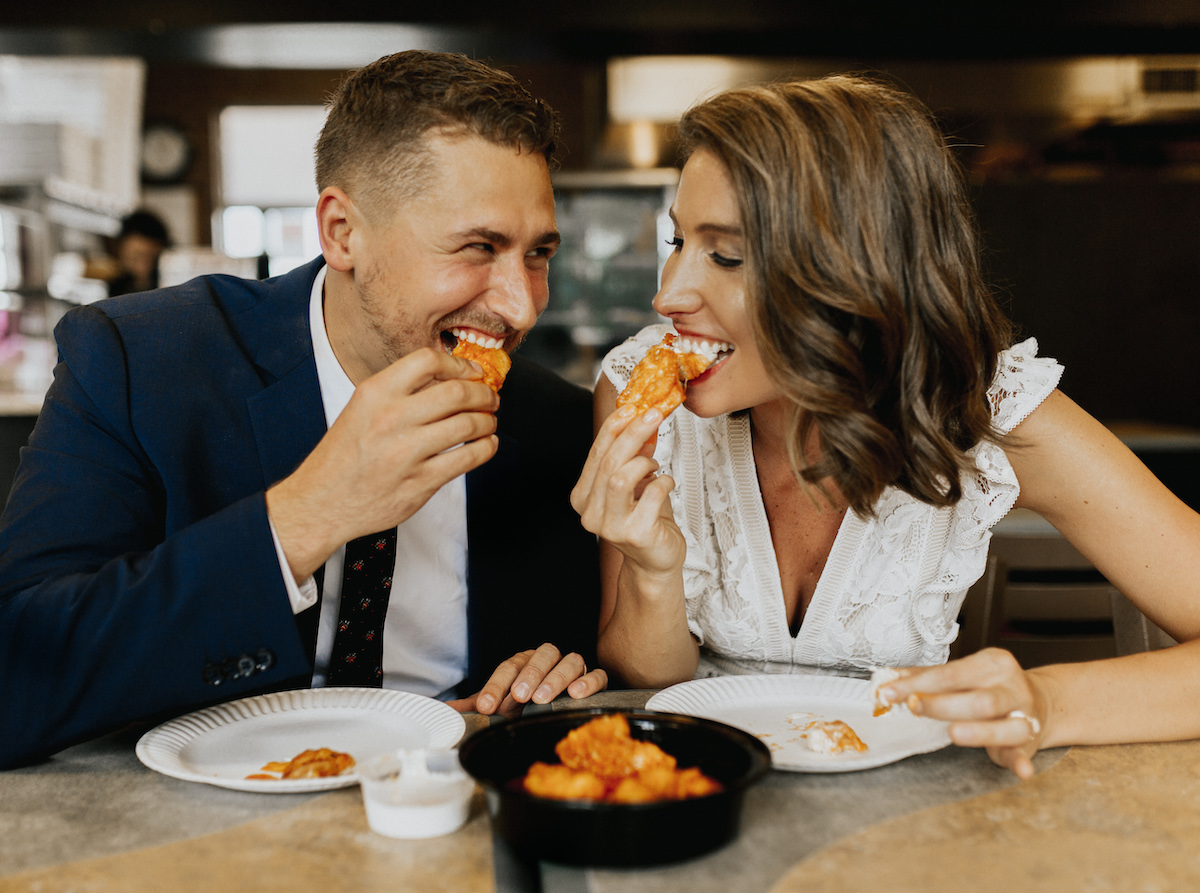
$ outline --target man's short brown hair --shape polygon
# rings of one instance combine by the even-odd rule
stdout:
[[[337,185],[362,204],[373,205],[415,193],[426,184],[432,171],[424,145],[427,132],[472,135],[525,152],[542,154],[553,168],[560,128],[557,114],[543,101],[536,98],[511,75],[463,55],[412,50],[386,56],[350,74],[330,97],[327,118],[315,148],[317,190]]]

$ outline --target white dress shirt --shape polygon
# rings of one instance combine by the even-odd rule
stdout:
[[[466,509],[465,476],[460,476],[439,489],[420,510],[398,527],[396,563],[384,629],[383,687],[443,698],[453,697],[453,688],[465,677],[467,664]],[[333,424],[356,390],[332,350],[324,324],[323,289],[327,267],[322,267],[314,282],[310,302],[310,325],[319,384],[328,426]],[[314,686],[325,685],[338,615],[344,553],[344,545],[326,561],[316,648]],[[299,613],[317,602],[317,589],[313,577],[297,585],[272,527],[283,576],[294,612]]]

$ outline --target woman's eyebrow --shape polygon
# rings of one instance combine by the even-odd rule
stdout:
[[[735,237],[743,237],[743,228],[739,225],[712,223],[702,223],[695,228],[698,233],[710,233]]]
[[[737,224],[705,223],[701,223],[694,228],[697,233],[710,233],[740,238],[744,235],[742,227]],[[679,225],[675,212],[675,207],[668,208],[668,215],[677,228]]]

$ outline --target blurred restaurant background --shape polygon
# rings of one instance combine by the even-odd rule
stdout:
[[[648,322],[669,228],[665,215],[678,177],[672,123],[689,104],[719,89],[754,80],[847,71],[877,73],[915,92],[936,112],[967,174],[986,245],[986,270],[1019,330],[1067,366],[1062,388],[1079,403],[1122,434],[1182,497],[1200,506],[1200,365],[1194,343],[1200,327],[1200,5],[1192,0],[1126,0],[994,4],[865,2],[838,4],[781,0],[559,4],[461,2],[454,4],[277,2],[73,1],[5,5],[0,17],[0,480],[5,491],[52,374],[52,326],[69,307],[104,297],[119,223],[131,210],[148,208],[166,222],[171,244],[159,260],[162,285],[216,270],[257,277],[279,274],[317,255],[311,149],[323,118],[323,100],[344,73],[383,54],[409,48],[461,51],[509,70],[563,114],[565,146],[555,180],[563,248],[551,266],[551,305],[523,351],[590,387],[603,352]]]

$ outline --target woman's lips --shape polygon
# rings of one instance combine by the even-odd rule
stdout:
[[[687,382],[687,389],[703,383],[715,374],[724,363],[729,355],[722,357],[708,367],[704,372]]]
[[[710,361],[709,366],[700,374],[688,380],[687,387],[702,383],[713,376],[718,369],[733,353],[735,349],[731,343],[699,336],[681,333],[676,330],[677,339],[673,347],[676,352],[681,354],[692,353],[699,355]]]

